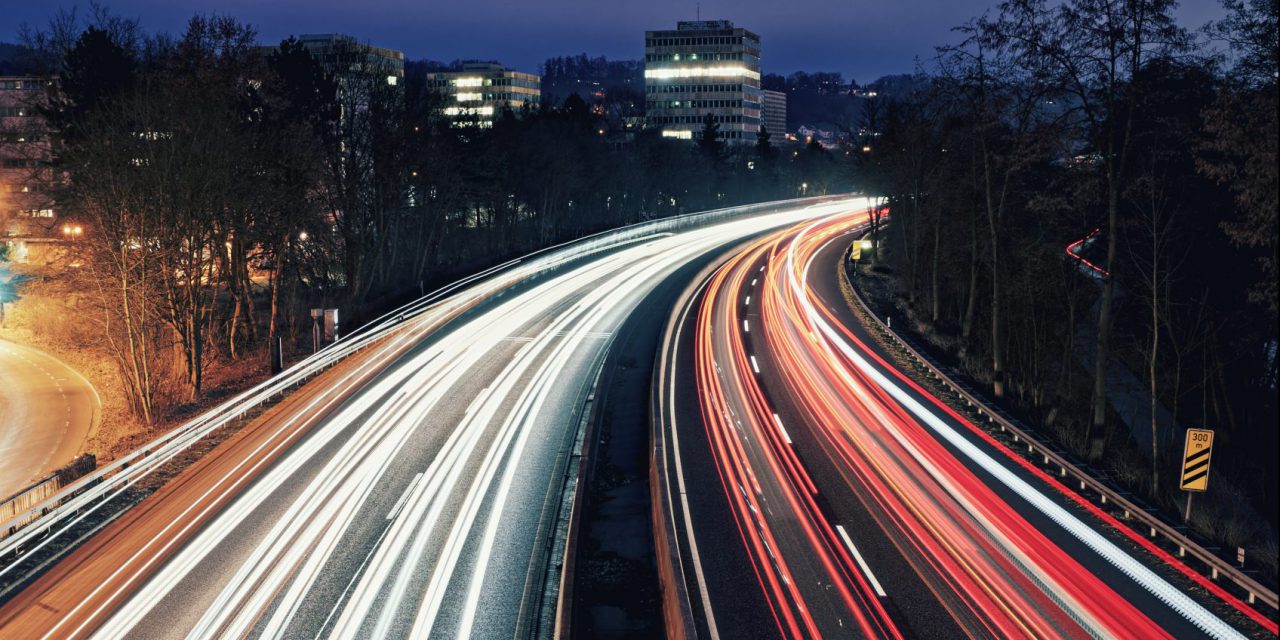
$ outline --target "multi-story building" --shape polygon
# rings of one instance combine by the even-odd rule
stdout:
[[[783,92],[767,90],[762,91],[763,100],[762,117],[762,123],[765,128],[776,141],[784,138],[787,128],[787,95]]]
[[[446,99],[444,114],[461,124],[488,126],[508,108],[517,113],[526,108],[537,108],[541,100],[541,79],[538,75],[511,70],[495,62],[468,61],[463,63],[461,70],[427,73],[427,82],[429,87],[444,94]]]
[[[341,81],[352,78],[365,77],[384,80],[388,85],[399,86],[404,76],[404,65],[405,57],[402,51],[384,48],[361,43],[351,36],[339,34],[306,34],[298,36],[298,40],[328,73],[332,74]]]
[[[8,248],[10,260],[26,261],[29,241],[44,242],[51,236],[57,237],[59,221],[52,195],[53,171],[50,165],[52,150],[47,126],[38,113],[39,104],[47,95],[48,80],[29,76],[0,76],[0,235]]]
[[[759,36],[726,20],[678,22],[675,30],[646,31],[645,47],[646,127],[658,130],[666,137],[689,139],[696,138],[708,113],[714,117],[721,140],[732,143],[755,143],[761,122],[760,49]]]

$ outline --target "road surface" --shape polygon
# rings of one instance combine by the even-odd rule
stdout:
[[[581,409],[614,331],[649,291],[684,265],[770,229],[850,207],[848,203],[785,211],[673,234],[658,233],[553,266],[532,279],[489,286],[484,296],[465,291],[440,303],[312,382],[89,540],[0,607],[0,638],[116,637],[140,638],[303,637],[531,637],[545,632],[558,575],[547,550],[560,525],[564,470],[575,445]]]
[[[664,340],[658,377],[659,454],[668,489],[663,512],[676,536],[677,568],[672,589],[684,592],[699,637],[1031,637],[1238,638],[1241,632],[1167,580],[1158,560],[1105,524],[1106,514],[1075,498],[1044,471],[1026,463],[902,375],[850,314],[835,277],[843,252],[866,217],[855,213],[805,224],[760,239],[688,291]]]
[[[79,453],[89,432],[101,413],[101,401],[93,387],[81,374],[45,352],[6,340],[0,340],[0,461],[0,499],[6,498],[71,461]]]

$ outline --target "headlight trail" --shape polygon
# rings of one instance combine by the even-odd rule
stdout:
[[[542,600],[538,559],[557,518],[544,512],[558,494],[580,420],[578,413],[616,329],[654,287],[687,263],[719,252],[727,244],[851,206],[839,203],[812,207],[782,205],[751,217],[729,216],[717,224],[624,229],[528,259],[440,299],[408,307],[385,319],[366,349],[341,362],[97,534],[0,607],[0,637],[17,638],[186,636],[192,638],[253,637],[509,637],[537,607],[524,605],[527,592]]]

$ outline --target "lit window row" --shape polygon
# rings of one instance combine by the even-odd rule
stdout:
[[[755,79],[760,79],[760,72],[741,66],[718,66],[716,67],[688,67],[649,69],[645,69],[645,77],[657,79],[676,78],[721,77],[747,77]]]
[[[475,108],[455,107],[448,107],[443,110],[444,114],[449,117],[466,116],[492,116],[495,111],[493,106],[484,106]]]

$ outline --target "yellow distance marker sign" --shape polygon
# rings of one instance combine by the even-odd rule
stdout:
[[[1207,489],[1214,434],[1213,430],[1199,429],[1187,429],[1186,436],[1181,477],[1181,489],[1185,491],[1203,492]]]

